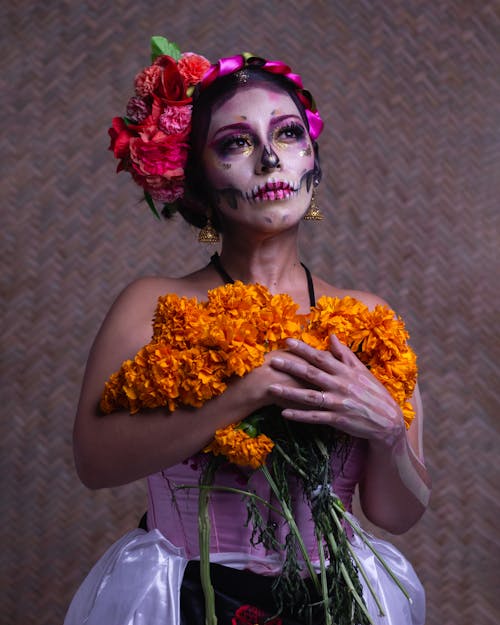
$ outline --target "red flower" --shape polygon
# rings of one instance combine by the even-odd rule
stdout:
[[[188,52],[183,54],[182,55],[177,64],[179,72],[184,79],[186,84],[188,86],[197,84],[202,78],[210,66],[210,62],[204,57],[200,55]]]
[[[112,121],[112,126],[108,131],[111,141],[109,149],[113,151],[116,158],[122,159],[128,157],[129,153],[129,144],[131,139],[134,135],[127,126],[123,119],[120,117],[114,117]]]
[[[237,609],[232,620],[232,625],[282,625],[282,619],[278,617],[268,620],[269,616],[267,613],[254,606],[248,605],[243,605]]]
[[[178,69],[176,61],[167,55],[162,55],[157,58],[154,63],[155,66],[160,66],[162,70],[160,80],[155,90],[155,94],[167,103],[173,105],[181,105],[191,103],[191,98],[187,97],[185,92],[186,88],[184,81]]]

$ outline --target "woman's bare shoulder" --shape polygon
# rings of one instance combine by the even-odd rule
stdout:
[[[175,278],[171,277],[150,276],[138,278],[124,288],[117,298],[118,303],[127,305],[131,303],[139,308],[155,306],[159,297],[169,294],[175,294],[181,297],[202,297],[206,294],[207,290],[213,287],[208,278],[207,272],[203,269],[187,275]]]
[[[175,278],[171,277],[149,276],[138,278],[131,283],[123,290],[121,295],[125,295],[129,297],[138,297],[157,298],[164,294],[174,293],[180,296],[189,297],[200,296],[202,289],[205,290],[211,288],[204,278],[204,271],[202,270],[184,276]]]
[[[352,297],[364,303],[370,310],[374,308],[378,305],[389,306],[389,304],[383,299],[375,294],[368,292],[357,290],[340,288],[330,284],[319,278],[315,278],[315,288],[318,300],[322,296],[343,298],[348,296]]]
[[[101,327],[99,334],[103,340],[108,338],[116,344],[122,344],[127,353],[138,349],[150,340],[152,323],[159,297],[169,294],[176,294],[182,297],[204,297],[211,286],[204,275],[205,271],[200,271],[180,278],[158,277],[143,277],[135,280],[123,289],[112,305]]]

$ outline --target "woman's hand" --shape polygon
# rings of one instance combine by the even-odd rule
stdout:
[[[288,351],[271,357],[270,363],[275,369],[292,377],[300,383],[292,385],[280,383],[273,383],[267,388],[275,403],[284,408],[282,415],[286,418],[299,421],[329,425],[353,436],[367,439],[376,445],[393,448],[406,439],[406,434],[402,411],[386,389],[370,372],[351,351],[332,334],[328,351],[317,350],[300,341],[294,340],[287,341]]]
[[[304,362],[301,357],[287,350],[276,350],[265,354],[263,364],[247,373],[243,378],[234,380],[229,383],[226,393],[234,391],[239,394],[244,393],[249,410],[248,414],[258,409],[273,403],[281,405],[276,399],[275,393],[269,390],[278,387],[299,390],[307,390],[309,386],[307,381],[283,368],[275,367],[275,362],[286,359],[288,364],[298,366]],[[295,404],[288,402],[287,406],[301,408],[303,404]]]
[[[274,402],[283,408],[282,415],[288,419],[305,422],[330,425],[348,434],[368,441],[363,477],[360,483],[360,498],[364,513],[371,522],[393,533],[401,533],[410,528],[423,513],[428,503],[430,492],[430,479],[423,463],[416,454],[417,444],[414,449],[407,437],[402,411],[384,387],[346,346],[333,335],[330,340],[330,350],[324,351],[315,349],[298,340],[288,340],[288,351],[271,357],[270,366],[300,382],[300,386],[272,382],[267,390]],[[418,410],[413,431],[421,427],[422,416]]]

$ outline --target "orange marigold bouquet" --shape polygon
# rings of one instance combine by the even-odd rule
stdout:
[[[266,353],[285,347],[286,338],[299,339],[318,349],[327,349],[330,335],[334,334],[357,355],[400,405],[408,428],[415,414],[409,400],[415,387],[417,371],[415,354],[407,343],[408,335],[402,320],[388,307],[378,306],[373,310],[352,297],[336,298],[322,297],[307,315],[297,314],[298,305],[286,294],[273,295],[262,285],[237,282],[210,290],[205,302],[170,294],[160,297],[153,321],[152,340],[106,382],[100,406],[104,414],[124,407],[134,414],[142,408],[167,407],[170,412],[181,406],[198,407],[224,392],[233,376],[242,376],[262,364]],[[344,625],[354,622],[363,625],[372,622],[363,600],[355,556],[345,535],[341,521],[350,522],[340,501],[331,490],[332,481],[330,457],[349,444],[348,438],[327,427],[284,421],[277,407],[271,406],[249,416],[239,423],[217,430],[211,443],[203,450],[209,459],[200,479],[200,516],[201,574],[206,599],[207,623],[216,623],[209,569],[209,523],[207,509],[208,497],[217,468],[225,461],[263,472],[281,506],[281,512],[290,529],[290,539],[284,547],[276,541],[272,528],[261,517],[253,492],[239,491],[246,497],[249,514],[258,539],[286,552],[283,571],[276,586],[278,605],[295,605],[299,614],[312,602],[300,571],[305,563],[323,607],[325,623]],[[298,479],[311,509],[322,554],[328,556],[322,561],[320,580],[315,572],[289,507],[288,477],[291,473]]]
[[[165,406],[171,411],[181,405],[197,407],[224,392],[232,376],[242,376],[263,363],[265,353],[285,347],[285,338],[297,338],[318,349],[327,349],[329,336],[334,334],[347,345],[386,387],[402,409],[408,427],[415,414],[409,400],[415,387],[417,370],[415,354],[407,343],[408,335],[402,320],[389,308],[378,305],[371,312],[366,305],[352,297],[336,298],[322,297],[308,315],[298,315],[296,303],[286,294],[273,295],[262,285],[247,285],[238,282],[209,291],[206,303],[171,294],[159,298],[153,322],[153,335],[150,343],[143,347],[132,360],[125,361],[119,371],[113,374],[105,386],[100,406],[105,414],[123,407],[134,414],[141,409]],[[241,443],[252,435],[236,436],[234,425],[217,431],[209,451],[228,454],[228,439]],[[253,466],[256,460],[235,463]]]

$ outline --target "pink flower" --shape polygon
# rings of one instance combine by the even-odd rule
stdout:
[[[139,174],[135,171],[131,171],[132,176],[136,183],[145,189],[151,196],[155,200],[165,203],[171,203],[183,196],[184,190],[183,177],[168,179],[161,176],[144,176]]]
[[[188,143],[184,140],[179,140],[178,135],[169,135],[158,130],[153,136],[147,137],[147,133],[141,133],[140,137],[130,139],[130,155],[133,169],[139,174],[145,176],[163,176],[167,178],[178,177],[183,175],[188,153]]]
[[[188,129],[191,119],[192,105],[186,105],[184,106],[169,106],[161,115],[158,122],[158,128],[168,134],[178,134]]]
[[[153,199],[165,203],[172,203],[183,196],[184,192],[184,188],[183,179],[179,180],[164,181],[165,185],[159,188],[149,188],[149,193]]]
[[[156,89],[160,82],[162,72],[160,67],[156,65],[153,65],[146,68],[135,77],[135,91],[138,96],[145,97],[153,93]]]
[[[188,52],[189,53],[184,53],[178,61],[177,65],[179,72],[183,78],[187,86],[197,84],[211,65],[209,61],[203,56]]]
[[[141,98],[137,96],[132,96],[127,104],[126,111],[127,118],[139,125],[150,113],[150,108],[145,101]]]

